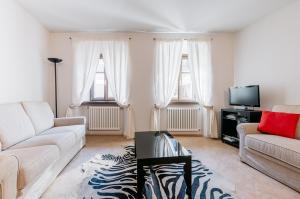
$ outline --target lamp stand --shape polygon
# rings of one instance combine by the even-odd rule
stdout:
[[[58,115],[57,112],[58,114],[57,108],[58,110],[57,105],[57,63],[63,62],[62,61],[62,59],[56,58],[48,58],[49,61],[53,63],[54,63],[55,83],[55,115],[56,119]]]

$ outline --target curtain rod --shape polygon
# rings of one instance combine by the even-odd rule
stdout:
[[[69,39],[72,40],[72,37],[70,35]],[[133,38],[130,37],[127,39],[131,40]]]
[[[191,38],[189,39],[185,38],[182,40],[187,40],[194,39],[196,38]],[[153,38],[154,41],[158,39],[157,38]],[[212,41],[215,39],[211,38],[209,39]],[[170,39],[171,39],[171,38],[170,37]]]

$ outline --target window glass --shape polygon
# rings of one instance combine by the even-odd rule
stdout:
[[[188,71],[188,73],[183,73],[181,74],[180,87],[179,85],[180,93],[179,100],[193,100],[193,93],[192,84],[191,75]]]
[[[93,91],[94,94],[93,98],[102,99],[106,98],[105,97],[105,77],[104,73],[96,73],[94,82]]]
[[[103,59],[99,59],[99,63],[97,67],[97,72],[104,72],[104,63]]]
[[[91,100],[93,101],[97,101],[102,100],[100,101],[110,100],[114,100],[111,90],[109,87],[105,72],[104,63],[103,59],[101,57],[99,60],[99,65],[98,63],[95,77],[91,91]]]
[[[181,67],[180,72],[176,86],[176,87],[173,98],[171,98],[175,101],[195,101],[195,94],[193,90],[192,80],[191,75],[190,69],[188,63],[187,41],[184,41],[183,50],[183,54],[181,63]]]
[[[182,67],[181,72],[190,72],[190,70],[188,64],[188,58],[182,58]]]

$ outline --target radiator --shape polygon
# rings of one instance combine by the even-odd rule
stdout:
[[[89,109],[89,130],[120,130],[120,107],[112,106],[90,106]]]
[[[167,130],[170,131],[199,131],[199,108],[195,107],[188,108],[186,107],[170,107],[168,108],[167,109]]]

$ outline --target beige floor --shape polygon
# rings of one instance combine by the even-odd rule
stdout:
[[[188,137],[178,136],[177,138],[182,142],[185,147],[192,150],[195,158],[201,160],[206,166],[214,171],[219,175],[222,176],[223,182],[228,182],[229,187],[232,188],[238,198],[243,199],[300,199],[300,193],[296,192],[282,184],[268,177],[245,164],[240,161],[238,155],[238,149],[225,144],[218,140],[207,139],[202,137]],[[67,199],[76,198],[80,183],[82,180],[82,176],[80,173],[82,163],[85,162],[91,158],[97,153],[111,153],[119,151],[125,146],[133,142],[126,140],[122,137],[118,136],[88,136],[86,146],[63,171],[42,197],[42,199]]]

